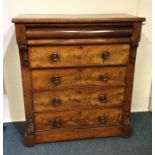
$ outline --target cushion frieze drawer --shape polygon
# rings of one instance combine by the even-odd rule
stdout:
[[[77,108],[77,110],[58,112],[53,112],[39,113],[35,113],[35,126],[36,130],[40,131],[43,130],[57,130],[65,128],[82,128],[87,127],[102,126],[117,125],[121,125],[122,119],[122,110],[120,109],[102,109],[98,110],[94,109],[85,110],[87,109],[79,110]]]
[[[105,65],[109,65],[120,64],[124,65],[128,63],[129,53],[129,48],[130,48],[129,44],[122,44],[118,45],[99,45],[71,46],[37,46],[29,47],[28,51],[30,64],[30,67],[53,67],[82,66],[90,66]]]
[[[31,75],[32,73],[32,83],[33,89],[51,89],[62,88],[80,86],[98,86],[96,85],[103,86],[112,86],[125,85],[126,69],[126,67],[96,67],[92,68],[81,68],[59,69],[51,69],[39,70],[41,69],[36,70],[32,70]]]
[[[123,88],[111,88],[107,89],[101,88],[85,88],[81,89],[76,88],[74,89],[66,89],[54,91],[35,92],[33,95],[33,98],[34,110],[38,112],[41,111],[60,110],[76,108],[85,107],[90,107],[97,108],[104,107],[119,106],[123,104],[124,100],[124,95],[125,89]]]
[[[132,97],[132,92],[134,77],[134,71],[136,59],[136,51],[140,40],[142,23],[146,18],[125,14],[118,14],[94,15],[20,15],[12,20],[15,24],[16,32],[16,37],[19,49],[21,70],[26,123],[25,138],[25,145],[30,146],[38,143],[79,139],[116,136],[121,136],[128,137],[132,135],[132,129],[130,121],[130,116]]]
[[[97,26],[93,25],[91,27],[87,24],[83,25],[85,26],[78,25],[77,27],[77,24],[71,25],[71,27],[69,29],[64,26],[63,24],[58,26],[57,28],[55,24],[51,25],[46,26],[48,27],[41,26],[39,27],[32,27],[28,25],[26,27],[26,35],[28,39],[35,39],[33,40],[40,39],[63,39],[63,38],[67,39],[88,38],[94,38],[98,37],[103,38],[122,37],[126,38],[127,37],[131,37],[133,30],[132,24],[130,23],[124,23],[121,27],[117,24],[115,25],[108,23],[110,24],[101,24]],[[110,31],[109,29],[110,26]]]

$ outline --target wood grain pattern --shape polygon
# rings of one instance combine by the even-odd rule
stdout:
[[[134,76],[135,61],[136,57],[136,52],[138,45],[136,42],[133,42],[131,46],[130,57],[130,59],[127,71],[127,82],[128,80],[125,93],[125,102],[123,106],[124,115],[123,116],[123,120],[124,130],[123,132],[125,137],[127,137],[131,135],[132,133],[131,121],[129,120],[131,119],[130,116],[131,105],[132,97],[133,82]],[[137,34],[136,32],[135,35]],[[136,36],[135,38],[137,38]]]
[[[39,70],[32,70],[31,75],[32,73],[32,83],[33,89],[54,89],[54,90],[58,88],[66,88],[80,86],[112,86],[125,85],[125,79],[126,71],[126,67],[96,67],[92,68],[82,68],[76,69],[72,68],[68,69],[49,69],[43,70],[45,69]],[[53,84],[53,78],[55,77],[59,77],[59,79],[60,83],[55,84],[54,82]],[[106,81],[102,81],[100,78],[100,77],[104,76],[108,78]]]
[[[120,125],[122,121],[122,110],[120,109],[105,109],[95,110],[97,109],[85,110],[86,109],[81,110],[77,109],[78,110],[70,111],[56,112],[36,113],[35,116],[35,126],[36,130],[40,131],[43,130],[61,130],[64,128],[81,128],[97,126],[103,126],[116,125]],[[54,123],[55,119],[60,119],[61,123],[60,127],[54,127],[53,125],[53,121]],[[99,120],[99,118],[100,116],[104,116],[106,120],[105,122],[101,123]]]
[[[33,29],[35,28],[26,30],[26,34],[28,39],[35,38],[33,39],[44,38],[67,38],[65,39],[72,38],[92,38],[99,37],[103,38],[120,37],[131,37],[132,33],[132,27],[130,28],[122,28],[124,29],[118,28],[113,28],[113,29],[102,27],[89,27],[71,28],[50,28],[52,27],[47,28],[43,27],[44,28],[39,27],[41,28]]]
[[[136,55],[136,51],[140,38],[142,22],[145,21],[145,18],[133,16],[125,14],[108,14],[104,15],[21,15],[11,20],[15,23],[16,29],[16,37],[19,48],[22,74],[26,121],[25,142],[26,146],[31,146],[38,143],[78,139],[117,136],[129,137],[132,133],[132,129],[130,121],[130,113],[132,97],[132,90],[134,75],[134,71]]]
[[[16,29],[16,39],[18,43],[18,44],[22,45],[26,45],[27,43],[27,39],[25,33],[26,35],[26,31],[25,26],[24,24],[17,24],[15,25]]]
[[[75,88],[77,89],[67,89],[54,91],[50,91],[38,92],[34,93],[33,98],[34,110],[38,112],[40,111],[44,111],[44,112],[52,110],[58,110],[56,111],[73,108],[88,107],[95,107],[93,108],[106,107],[117,106],[123,104],[124,100],[124,88],[111,88],[107,89],[103,88],[85,88],[81,89]],[[59,103],[55,104],[53,102],[54,99],[59,99],[60,101]],[[106,99],[102,101],[102,99],[100,102],[100,98],[104,95]]]
[[[129,14],[52,14],[22,14],[18,16],[17,17],[12,19],[12,22],[17,23],[104,23],[113,22],[111,23],[120,22],[118,23],[125,22],[140,22],[145,21],[145,18],[141,17],[134,16]]]
[[[84,66],[95,65],[122,64],[126,64],[128,63],[129,51],[129,46],[128,44],[120,45],[99,45],[79,46],[40,46],[30,47],[28,51],[29,53],[30,66],[33,67],[51,67],[70,66]],[[51,54],[52,54],[56,52],[59,56],[59,60],[57,61],[52,61],[51,58]],[[101,54],[107,51],[110,53],[110,57],[107,59],[103,59]]]
[[[104,126],[104,127],[87,128],[79,129],[69,129],[64,131],[64,129],[62,132],[55,130],[51,132],[36,132],[36,136],[35,143],[41,143],[50,142],[72,140],[83,139],[96,138],[118,136],[122,136],[122,131],[123,127],[117,126],[113,126],[109,127]]]
[[[25,135],[24,143],[28,146],[32,146],[35,142],[35,132],[34,128],[33,113],[32,95],[31,88],[31,75],[30,71],[28,67],[29,65],[29,61],[27,55],[27,49],[28,49],[27,45],[27,41],[25,29],[25,24],[17,24],[15,25],[16,31],[16,39],[18,43],[18,46],[20,58],[20,62],[22,77],[23,95],[24,100],[25,116],[26,120]]]
[[[102,26],[111,27],[109,28],[114,27],[121,28],[128,27],[132,27],[134,23],[130,22],[124,22],[126,23],[122,22],[123,23],[119,22],[115,22],[117,23],[75,23],[77,24],[73,23],[36,23],[38,24],[34,23],[27,23],[23,25],[25,25],[27,29],[34,29],[42,27],[43,29],[43,27],[46,28],[52,27],[67,28],[67,30],[70,26],[72,28],[75,27],[94,27],[92,26],[99,27],[104,27]]]
[[[120,43],[126,44],[128,43],[129,44],[131,43],[131,39],[129,38],[89,38],[85,39],[84,38],[80,39],[29,39],[27,43],[28,45],[33,46],[35,45],[40,46],[47,45],[45,46],[54,45],[61,45],[59,46],[66,45],[80,45],[78,46],[85,45],[92,45],[97,44],[95,45],[112,44],[122,44]]]

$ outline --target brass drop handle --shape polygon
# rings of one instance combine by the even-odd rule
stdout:
[[[52,53],[50,57],[51,59],[51,61],[55,62],[59,60],[59,56],[58,53],[54,52],[55,53]]]
[[[103,51],[102,54],[101,54],[103,59],[106,60],[110,58],[110,53],[107,51]]]
[[[99,122],[104,124],[105,122],[106,124],[106,117],[103,115],[102,115],[98,117],[98,120]]]
[[[102,103],[106,103],[107,102],[107,98],[106,95],[103,95],[99,96],[98,100]]]
[[[62,126],[62,120],[58,118],[57,118],[55,119],[54,120],[52,124],[54,128],[55,127],[58,128]]]
[[[52,100],[52,104],[55,106],[57,106],[61,104],[61,99],[57,98],[55,98]]]
[[[60,77],[56,75],[53,77],[51,78],[53,79],[51,79],[54,84],[59,84],[60,82]]]
[[[100,75],[99,79],[104,82],[108,81],[109,77],[106,75]]]

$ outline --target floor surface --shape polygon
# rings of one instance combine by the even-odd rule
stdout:
[[[25,147],[23,144],[23,134],[25,122],[11,123],[5,123],[6,129],[4,132],[4,155],[151,155],[152,149],[152,116],[151,112],[144,112],[142,113],[132,113],[132,119],[131,119],[134,130],[132,137],[128,138],[114,137],[116,138],[103,138],[84,140],[80,140],[63,142],[59,142],[44,144],[39,144],[32,147]]]

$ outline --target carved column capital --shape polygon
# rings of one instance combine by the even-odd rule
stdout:
[[[27,131],[28,135],[34,135],[35,132],[34,127],[33,119],[30,117],[27,118],[27,124],[26,122],[27,126]]]
[[[130,124],[130,111],[131,110],[128,109],[124,110],[124,117],[123,122],[124,126],[130,126],[131,122]]]
[[[137,42],[132,42],[131,44],[130,57],[130,61],[129,59],[130,63],[134,63],[135,62],[137,50],[138,44]]]
[[[22,61],[23,67],[29,67],[29,62],[28,53],[28,49],[27,45],[19,45],[19,49],[20,53],[22,56]]]

